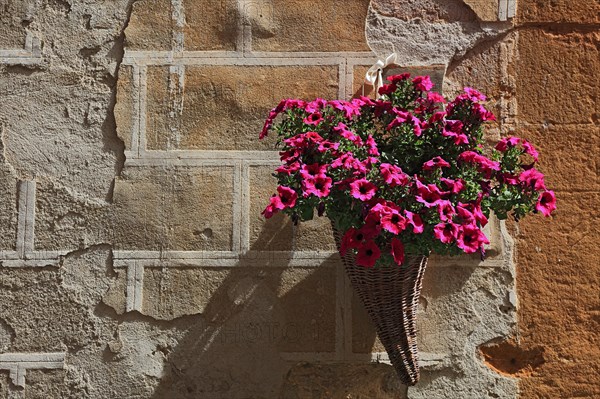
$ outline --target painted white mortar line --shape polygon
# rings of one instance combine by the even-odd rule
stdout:
[[[183,108],[185,84],[185,65],[171,65],[169,68],[169,84],[168,82],[169,97],[171,101],[169,112],[170,124],[169,122],[170,135],[167,142],[167,150],[179,149],[181,138],[180,130],[181,118],[183,112]]]
[[[346,96],[344,97],[346,100],[350,100],[350,98],[354,93],[354,65],[350,64],[348,60],[346,60],[345,68],[346,72],[345,81],[345,90]]]
[[[508,8],[508,0],[499,0],[498,11],[498,20],[501,21],[505,21],[507,20]]]
[[[240,249],[244,254],[250,249],[250,206],[251,208],[250,199],[250,162],[246,161],[242,161],[241,181],[242,185],[241,186],[241,201],[242,206],[241,211],[241,221],[240,244]]]
[[[507,11],[507,17],[510,18],[514,18],[516,14],[516,0],[508,0]]]
[[[126,160],[129,160],[133,158],[139,158],[140,123],[140,95],[141,91],[140,84],[140,67],[134,64],[132,67],[132,73],[133,77],[132,86],[133,93],[132,106],[133,107],[132,114],[133,124],[132,122],[131,143],[131,147],[130,151],[125,151]]]
[[[24,259],[26,258],[26,254],[34,250],[35,207],[35,203],[36,185],[35,181],[29,181],[25,180],[18,183],[18,196],[19,194],[18,209],[17,240],[16,247],[19,258]]]
[[[142,157],[147,147],[146,140],[146,128],[147,106],[147,67],[142,65],[139,69],[139,124],[138,153],[138,157]]]
[[[9,370],[9,377],[14,385],[21,387],[25,387],[25,381],[26,371],[29,369],[63,369],[64,367],[65,353],[5,353],[0,355],[0,370]]]
[[[255,151],[233,150],[173,150],[169,151],[155,150],[147,150],[144,154],[144,159],[183,159],[187,158],[192,159],[198,159],[207,160],[211,159],[226,160],[226,159],[243,161],[241,160],[255,160],[280,161],[280,157],[278,151]]]
[[[135,261],[131,261],[127,266],[127,280],[126,303],[126,310],[127,312],[135,310],[140,312],[142,308],[143,291],[143,282],[144,266]]]
[[[233,213],[232,218],[232,249],[234,253],[240,253],[242,247],[241,240],[242,221],[243,209],[242,211],[244,198],[243,197],[243,179],[242,162],[236,161],[234,166],[233,183],[233,200],[232,209]]]
[[[338,67],[338,98],[341,99],[345,99],[347,98],[346,93],[346,74],[347,64],[345,59],[340,63]]]
[[[183,3],[183,0],[171,0],[171,9],[172,11],[171,16],[173,24],[172,35],[172,46],[174,53],[182,53],[184,49],[184,37],[185,15]]]
[[[228,158],[222,159],[216,158],[212,159],[190,158],[143,158],[139,159],[130,159],[126,160],[125,165],[128,167],[146,167],[169,166],[193,167],[212,166],[234,166],[238,160]],[[270,160],[246,160],[251,166],[275,166],[280,165],[280,161]]]

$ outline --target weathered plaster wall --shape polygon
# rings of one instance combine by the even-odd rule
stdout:
[[[542,329],[534,320],[549,313],[564,332],[561,310],[551,301],[555,282],[580,278],[588,289],[575,292],[597,298],[593,267],[566,280],[560,264],[576,265],[576,256],[564,260],[550,226],[575,250],[593,254],[593,219],[558,215],[554,224],[529,218],[512,234],[517,237],[522,331],[516,329],[514,244],[503,224],[493,223],[488,261],[433,259],[426,275],[420,317],[420,345],[423,369],[422,382],[412,389],[399,385],[362,307],[350,293],[327,222],[319,220],[296,227],[282,217],[264,221],[259,214],[274,186],[269,172],[277,162],[272,139],[260,143],[256,139],[266,113],[282,96],[344,98],[360,93],[363,74],[378,56],[397,51],[400,65],[416,73],[429,73],[446,95],[454,95],[467,84],[488,93],[500,122],[490,131],[491,138],[522,129],[542,148],[550,184],[573,199],[563,212],[584,212],[584,205],[575,192],[594,193],[595,169],[562,131],[578,135],[592,151],[598,146],[595,81],[582,79],[598,59],[593,12],[556,3],[550,9],[531,3],[516,20],[514,0],[467,1],[313,0],[140,0],[134,1],[0,0],[0,105],[2,200],[0,209],[0,398],[304,398],[308,397],[447,398],[516,398],[518,377],[535,366],[533,376],[522,379],[521,388],[525,397],[570,397],[573,382],[553,383],[563,371],[567,334],[557,342],[548,322]],[[591,345],[595,338],[593,309],[575,313],[587,323],[572,323]],[[588,85],[565,106],[561,79],[574,67],[583,73],[567,85],[569,95],[582,85]],[[548,60],[546,80],[537,79],[538,56]],[[576,223],[587,227],[574,237],[567,228]],[[545,98],[548,105],[542,114],[535,97]],[[552,167],[575,160],[581,168]],[[568,24],[552,34],[552,20]],[[579,360],[591,354],[582,344]],[[595,387],[589,374],[586,393]],[[521,338],[521,347],[505,340]]]
[[[518,248],[518,291],[520,299],[520,342],[524,350],[537,352],[543,360],[533,372],[523,374],[520,385],[522,398],[600,398],[600,351],[600,263],[599,194],[598,157],[600,153],[600,17],[600,3],[596,1],[552,1],[520,1],[518,18],[519,34],[519,56],[516,65],[519,132],[532,141],[539,143],[544,159],[541,169],[548,175],[547,183],[557,191],[558,209],[551,222],[534,218],[520,225],[516,233]]]

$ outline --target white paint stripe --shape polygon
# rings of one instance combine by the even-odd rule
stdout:
[[[133,121],[132,126],[131,147],[130,151],[125,151],[126,160],[133,158],[139,158],[140,124],[140,95],[141,91],[140,86],[140,67],[134,64],[132,71],[133,76],[132,87],[134,93],[132,104],[133,105],[132,116]]]
[[[144,266],[135,261],[135,271],[134,292],[133,309],[140,312],[142,311],[143,293]]]
[[[345,99],[347,98],[346,89],[346,75],[347,64],[345,59],[344,61],[339,64],[338,69],[338,98],[341,99]]]
[[[514,18],[516,15],[516,0],[508,0],[508,6],[507,17],[510,18]]]
[[[65,353],[7,353],[3,354],[0,354],[0,370],[9,370],[9,377],[14,385],[21,387],[25,387],[25,381],[26,371],[29,369],[60,369],[64,368]]]
[[[18,215],[16,248],[20,258],[25,259],[26,253],[34,251],[35,206],[35,194],[36,186],[35,181],[20,181],[18,184]]]
[[[506,21],[507,19],[508,4],[508,0],[499,0],[498,19],[500,21]]]
[[[147,147],[146,142],[146,127],[147,105],[147,67],[143,66],[139,70],[139,109],[138,113],[139,117],[138,149],[138,157],[141,157],[145,151]]]
[[[254,52],[248,53],[237,52],[231,53],[216,52],[218,53],[205,52],[198,54],[190,54],[190,52],[183,52],[181,56],[168,52],[136,53],[127,52],[123,60],[123,65],[223,65],[256,66],[294,66],[327,65],[336,65],[344,62],[348,59],[350,65],[370,65],[373,61],[373,54],[363,57],[355,57],[342,53],[307,53],[305,56],[300,53],[269,53],[263,54]]]
[[[233,252],[238,253],[241,251],[241,240],[242,220],[243,210],[242,212],[244,198],[243,197],[242,162],[237,161],[234,168],[233,195],[232,224],[232,248]]]
[[[242,205],[241,214],[241,221],[240,244],[240,250],[244,253],[248,253],[250,246],[250,175],[250,162],[246,161],[242,161],[241,186]]]
[[[182,0],[171,0],[171,4],[173,27],[172,31],[173,35],[172,40],[172,48],[175,53],[179,53],[183,52],[184,48],[184,34],[185,16],[183,2]]]

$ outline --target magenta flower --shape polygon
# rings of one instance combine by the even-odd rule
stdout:
[[[535,162],[539,161],[538,160],[539,153],[537,151],[530,143],[525,140],[521,140],[521,144],[523,147],[526,153],[532,156]]]
[[[489,244],[489,240],[477,226],[473,224],[470,224],[461,226],[457,239],[457,246],[461,249],[466,253],[473,253],[482,248],[484,244]]]
[[[308,165],[304,164],[300,169],[300,173],[301,177],[305,179],[309,179],[319,177],[325,177],[328,166],[327,164],[323,165],[317,163]]]
[[[430,102],[435,103],[446,103],[446,101],[444,97],[438,93],[434,92],[431,92],[427,93],[427,98]]]
[[[306,103],[304,107],[306,112],[311,113],[315,113],[319,111],[324,108],[327,104],[327,100],[320,98],[318,98],[308,103]]]
[[[404,213],[408,221],[413,227],[413,233],[418,234],[423,233],[424,229],[424,224],[421,217],[418,214],[405,210]]]
[[[365,144],[368,148],[368,154],[374,156],[378,156],[380,155],[378,149],[377,150],[377,145],[374,139],[371,135],[369,135]]]
[[[325,197],[329,195],[332,184],[332,179],[328,177],[324,176],[316,176],[318,177],[306,179],[303,181],[304,197],[306,197],[310,195],[314,195],[320,198]]]
[[[397,87],[396,85],[392,83],[393,84],[386,84],[379,88],[379,89],[378,93],[381,95],[390,95],[396,91]]]
[[[336,151],[339,147],[340,143],[337,142],[323,141],[319,144],[318,149],[319,153],[323,153],[331,150],[332,151]]]
[[[469,140],[467,136],[463,131],[463,126],[464,126],[462,122],[457,120],[446,120],[442,132],[442,136],[449,137],[453,138],[454,145],[468,144]]]
[[[438,239],[443,243],[448,244],[456,240],[458,236],[459,232],[459,226],[451,222],[444,222],[438,224],[434,226],[434,237]]]
[[[322,114],[319,112],[315,112],[310,114],[305,118],[303,120],[304,123],[310,125],[314,125],[316,126],[320,124],[323,119]]]
[[[353,248],[357,248],[362,245],[365,240],[372,238],[364,233],[363,229],[350,228],[344,235],[340,247],[340,252],[343,257],[346,254],[347,250]]]
[[[521,139],[517,137],[506,137],[496,144],[495,149],[499,151],[504,152],[510,147],[514,147],[520,143]]]
[[[466,98],[474,102],[481,101],[486,101],[487,97],[478,91],[474,89],[469,87],[465,87],[464,89],[465,95],[466,93]]]
[[[423,164],[423,170],[431,170],[439,168],[445,168],[450,167],[450,164],[442,158],[440,156],[436,156]]]
[[[422,203],[429,208],[437,205],[442,201],[441,197],[441,193],[438,187],[434,184],[423,185],[418,179],[416,182],[418,194],[414,197],[418,202]]]
[[[382,228],[392,233],[397,235],[406,229],[408,221],[396,210],[391,210],[393,211],[383,214],[382,214],[380,223]]]
[[[387,77],[387,80],[390,82],[394,83],[401,82],[408,79],[410,77],[410,73],[400,73],[402,74],[392,75]]]
[[[356,256],[356,261],[357,265],[363,266],[369,268],[373,267],[377,260],[380,256],[381,252],[379,248],[376,243],[372,239],[360,244],[358,248],[358,252]]]
[[[451,202],[447,200],[441,200],[438,204],[438,213],[440,217],[441,221],[445,222],[446,221],[451,221],[456,212]]]
[[[556,208],[556,199],[555,195],[553,191],[548,190],[541,193],[538,199],[536,206],[536,210],[543,214],[544,216],[549,217]]]
[[[534,168],[532,168],[522,172],[518,177],[519,181],[527,187],[532,188],[537,191],[541,190],[545,190],[546,188],[544,180],[544,175],[540,172]]]
[[[394,237],[391,241],[391,253],[395,262],[399,266],[403,264],[405,257],[404,245],[403,244],[398,238]]]
[[[404,173],[400,167],[386,163],[382,163],[380,166],[380,171],[383,178],[386,183],[392,187],[399,185],[403,186],[409,184],[410,180],[409,176]]]
[[[446,178],[440,178],[441,182],[445,184],[445,185],[452,194],[456,194],[461,192],[465,187],[465,184],[463,180],[459,178],[455,180]]]
[[[284,164],[276,168],[276,172],[284,174],[289,176],[291,174],[296,172],[300,169],[300,165],[299,162],[294,162],[290,164]]]
[[[294,207],[298,196],[296,192],[292,189],[288,187],[282,186],[277,187],[278,196],[272,198],[272,202],[277,209],[282,209]]]
[[[432,82],[431,81],[429,76],[418,76],[413,79],[413,83],[416,89],[420,91],[429,91],[434,86]]]
[[[374,197],[377,191],[376,186],[372,183],[365,179],[359,179],[350,184],[351,193],[352,197],[359,199],[362,201],[367,201]]]

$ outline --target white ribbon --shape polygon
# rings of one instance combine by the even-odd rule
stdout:
[[[391,64],[395,63],[397,57],[396,53],[392,53],[384,59],[378,59],[376,63],[368,70],[365,76],[365,83],[369,84],[373,86],[375,90],[377,98],[380,98],[379,90],[383,85],[383,78],[382,73],[383,69]]]

